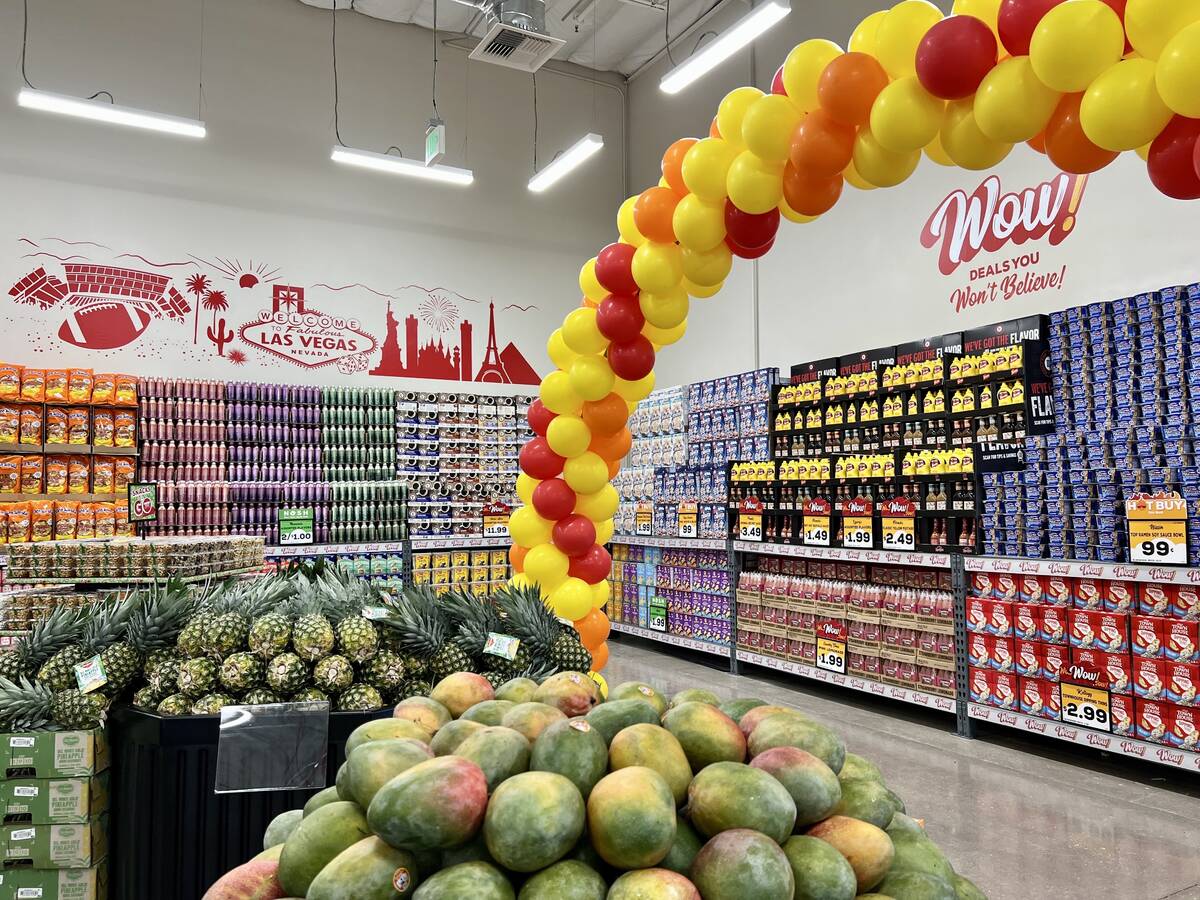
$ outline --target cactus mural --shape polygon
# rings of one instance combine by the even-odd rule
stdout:
[[[212,325],[207,327],[206,332],[210,341],[216,345],[219,356],[224,356],[224,348],[226,344],[233,340],[235,335],[232,329],[226,330],[226,319],[222,317]]]

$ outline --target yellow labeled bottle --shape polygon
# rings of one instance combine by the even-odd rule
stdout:
[[[962,473],[973,473],[974,469],[974,453],[973,448],[962,448]]]
[[[997,390],[996,398],[998,406],[1006,406],[1011,403],[1012,391],[1011,384],[1006,382],[1000,384]]]
[[[959,448],[951,448],[946,451],[945,471],[948,473],[959,473],[962,469],[962,457]]]
[[[1013,371],[1018,370],[1023,366],[1023,344],[1015,344],[1008,350],[1008,368]]]
[[[993,367],[993,358],[991,352],[984,352],[978,359],[976,367],[976,374],[981,375],[986,375],[991,374]]]
[[[949,366],[949,376],[951,380],[957,380],[962,377],[962,357],[955,357],[951,359]]]
[[[1011,388],[1010,403],[1014,405],[1023,404],[1024,398],[1024,387],[1022,381],[1018,380],[1012,382]]]
[[[963,391],[962,410],[964,412],[969,412],[975,410],[975,397],[973,389],[968,388]]]
[[[927,469],[929,475],[938,475],[942,474],[944,461],[942,451],[934,451],[928,453],[928,460]]]
[[[993,405],[993,393],[991,385],[985,385],[980,389],[979,396],[979,409],[990,409]]]
[[[919,451],[914,459],[913,474],[916,476],[921,476],[929,474],[929,459],[925,451]]]
[[[916,416],[919,411],[919,406],[916,392],[915,391],[908,396],[906,415],[909,416]]]
[[[829,457],[822,457],[819,461],[818,470],[816,474],[816,478],[823,481],[829,479],[831,475],[831,463]]]
[[[883,455],[883,478],[895,478],[895,462],[894,455]]]
[[[915,462],[913,453],[905,453],[902,459],[902,466],[901,471],[902,477],[911,477],[915,472]]]
[[[858,411],[855,403],[851,402],[846,410],[845,419],[846,424],[857,424],[859,419]]]
[[[969,355],[962,358],[961,365],[961,377],[965,379],[975,376],[978,372],[978,358],[972,355]]]

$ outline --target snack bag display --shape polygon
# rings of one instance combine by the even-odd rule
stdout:
[[[96,410],[93,416],[93,435],[92,442],[94,446],[114,447],[115,417],[111,410]]]
[[[55,540],[75,540],[77,536],[78,509],[80,504],[74,501],[54,501],[54,534]]]
[[[11,456],[0,456],[0,493],[9,494],[15,494],[20,492],[21,456],[9,455]]]
[[[77,513],[76,538],[80,540],[93,538],[95,533],[95,519],[94,504],[90,503],[79,503]]]
[[[137,380],[136,376],[124,374],[115,374],[115,385],[114,400],[117,405],[128,406],[137,406]]]
[[[69,370],[68,398],[71,403],[90,403],[93,389],[93,374],[91,369],[74,368]]]
[[[134,460],[128,457],[118,457],[114,459],[114,493],[122,493],[127,491],[128,485],[135,479],[136,466]]]
[[[115,399],[115,375],[96,373],[93,378],[93,386],[91,400],[92,404],[112,404]]]
[[[42,408],[34,406],[23,406],[20,410],[20,444],[37,445],[42,444],[42,427],[43,423]]]
[[[44,485],[44,474],[43,457],[34,455],[20,456],[20,474],[21,494],[38,494],[43,493]]]
[[[0,544],[3,544],[7,542],[7,510],[8,504],[0,504]]]
[[[73,455],[69,457],[68,472],[68,494],[80,494],[89,492],[90,476],[90,461],[88,456]]]
[[[98,539],[111,538],[115,536],[115,510],[113,505],[108,503],[94,503],[93,507],[94,515],[94,537]]]
[[[19,441],[20,418],[19,407],[9,404],[0,405],[0,443],[15,444]]]
[[[135,537],[136,535],[134,523],[129,522],[129,512],[127,503],[119,502],[115,502],[112,506],[115,519],[114,531],[117,536],[126,537]]]
[[[45,457],[45,492],[49,494],[64,494],[68,493],[69,469],[69,457],[61,455],[51,455]]]
[[[20,399],[21,372],[22,367],[7,363],[0,363],[0,401],[15,401]]]
[[[45,380],[44,397],[46,403],[66,403],[68,399],[69,377],[69,370],[65,368],[47,368],[45,372]]]
[[[71,408],[67,410],[68,422],[68,442],[73,445],[86,445],[89,441],[89,412],[87,408]]]
[[[116,447],[134,447],[136,442],[136,417],[132,411],[117,411],[113,416],[113,442]]]
[[[9,543],[28,543],[31,538],[31,504],[27,502],[7,504],[7,538]]]
[[[54,519],[54,501],[46,500],[37,500],[30,503],[30,529],[31,540],[35,542],[51,541],[54,537],[53,525]]]
[[[66,408],[56,407],[47,407],[45,417],[44,440],[46,444],[61,445],[67,445],[69,436],[68,427],[68,414]]]
[[[110,494],[114,492],[115,468],[113,459],[104,457],[95,457],[92,461],[92,475],[93,493],[102,494]]]
[[[45,399],[45,379],[46,373],[44,369],[23,368],[21,372],[20,382],[21,386],[20,399],[24,401],[42,403]]]

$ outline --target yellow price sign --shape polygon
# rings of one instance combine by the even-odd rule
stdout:
[[[761,513],[757,514],[741,513],[739,516],[739,539],[747,541],[761,541],[763,536],[762,525],[762,517]]]
[[[1130,561],[1134,563],[1155,564],[1186,565],[1188,561],[1187,544],[1187,519],[1166,519],[1162,520],[1130,519],[1128,523]]]
[[[874,543],[873,522],[871,516],[847,516],[843,516],[842,540],[843,548],[871,549]]]
[[[803,543],[812,546],[830,546],[830,517],[826,515],[811,515],[805,514],[803,520],[804,528]]]
[[[818,668],[839,673],[845,673],[846,653],[846,646],[844,641],[839,641],[818,637],[816,644],[816,663]]]
[[[1111,731],[1110,696],[1107,689],[1063,682],[1061,686],[1061,716],[1064,723],[1105,731]]]
[[[684,538],[694,538],[698,536],[698,505],[694,502],[685,502],[678,505],[678,536]]]
[[[915,520],[910,517],[900,517],[886,516],[881,519],[882,533],[882,548],[888,550],[909,551],[915,548]]]
[[[653,534],[653,504],[646,502],[641,502],[637,504],[635,515],[635,535],[640,536],[649,536]]]

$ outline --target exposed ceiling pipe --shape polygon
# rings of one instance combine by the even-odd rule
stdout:
[[[673,36],[671,40],[672,49],[678,47],[680,43],[693,36],[697,30],[724,9],[738,2],[743,2],[750,6],[750,0],[717,0],[711,7],[677,35]],[[660,59],[666,55],[666,48],[664,47],[659,50],[627,76],[627,80],[631,82],[639,77]],[[624,59],[628,59],[633,54],[628,54]]]

